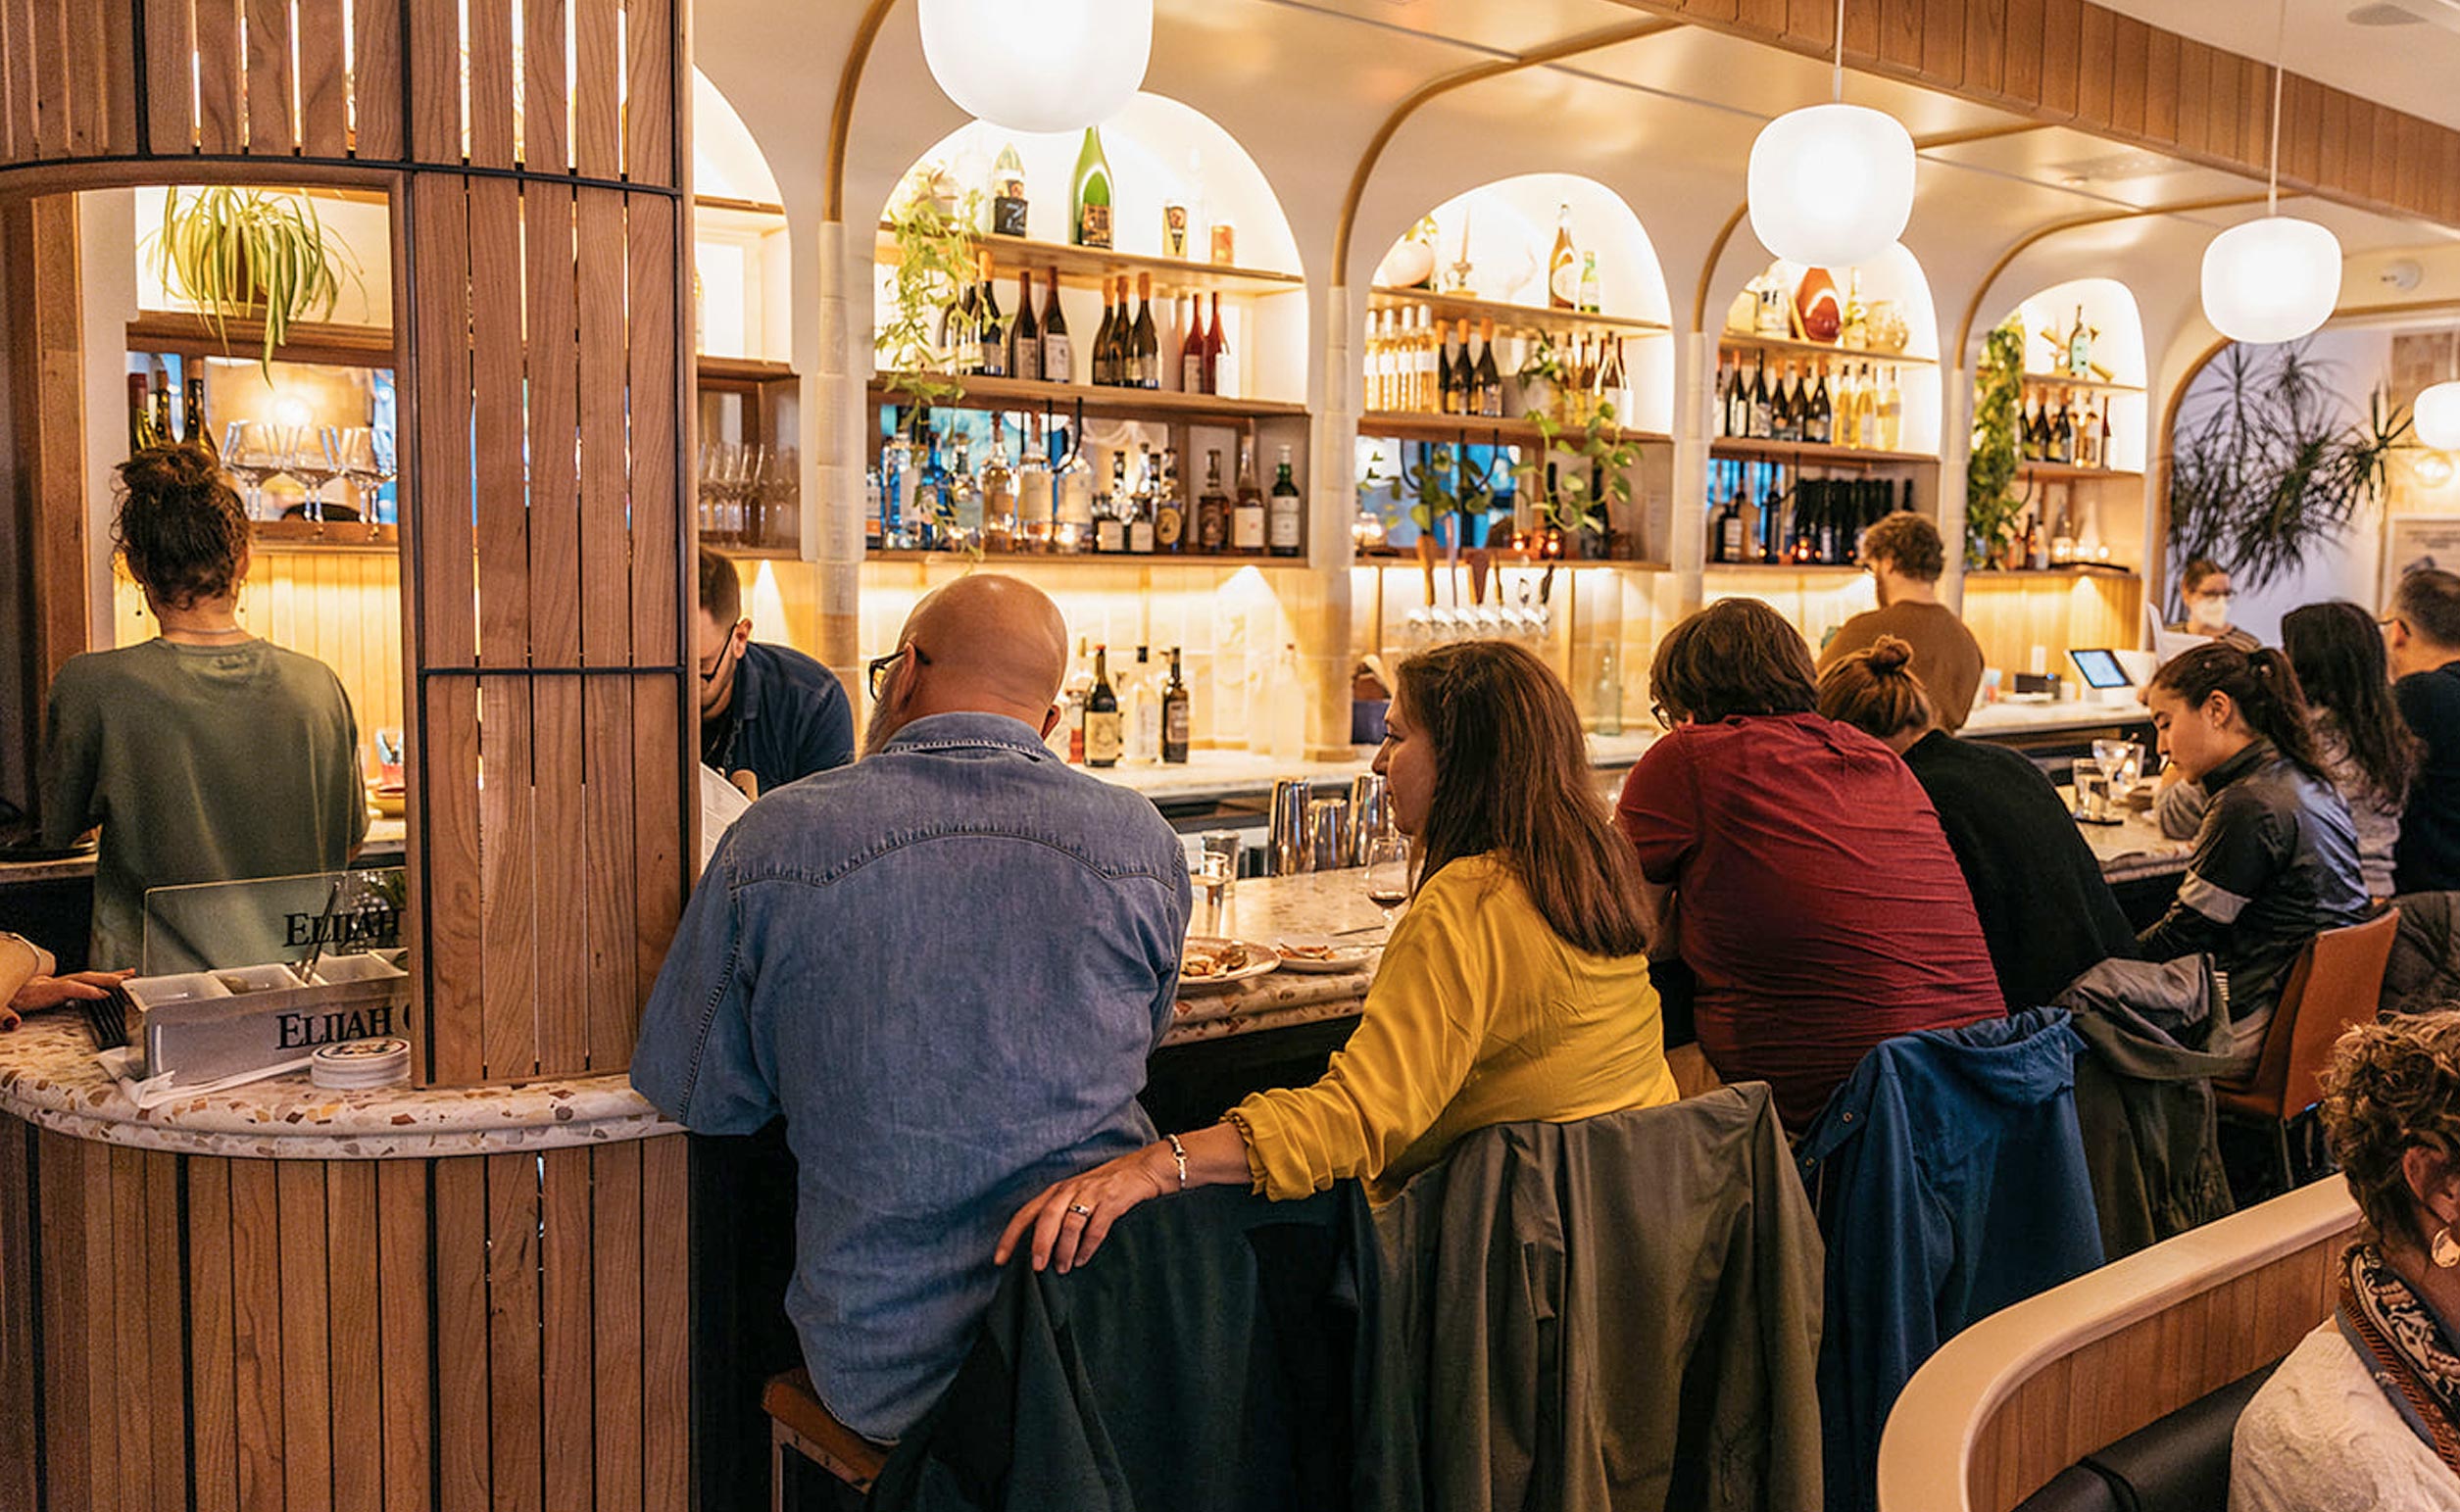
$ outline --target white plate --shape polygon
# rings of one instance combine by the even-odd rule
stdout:
[[[1249,952],[1249,962],[1235,970],[1215,976],[1196,978],[1180,977],[1179,991],[1182,995],[1219,991],[1275,970],[1283,963],[1276,951],[1259,942],[1238,941]],[[1232,943],[1222,938],[1190,936],[1188,946],[1217,947]]]
[[[1364,968],[1372,961],[1379,948],[1372,944],[1361,944],[1355,941],[1309,936],[1292,936],[1277,939],[1274,943],[1281,955],[1281,968],[1292,972],[1325,974],[1353,971]],[[1333,954],[1328,960],[1289,953],[1289,947],[1329,947]]]

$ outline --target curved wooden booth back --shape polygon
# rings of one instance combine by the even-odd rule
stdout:
[[[1878,1465],[1882,1512],[2007,1512],[2076,1460],[2284,1356],[2333,1310],[2338,1255],[2358,1232],[2359,1216],[2344,1182],[2337,1175],[2147,1248],[1982,1321],[1948,1342],[1915,1375],[1889,1417]]]

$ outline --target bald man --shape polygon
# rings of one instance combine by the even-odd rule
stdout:
[[[631,1080],[668,1117],[705,1134],[750,1134],[782,1113],[799,1165],[796,1274],[786,1298],[817,1394],[843,1423],[878,1440],[898,1438],[927,1410],[960,1364],[1000,1277],[988,1260],[1008,1216],[1044,1187],[1156,1138],[1137,1101],[1150,1055],[1170,1020],[1191,892],[1180,842],[1148,800],[1072,770],[1044,746],[1066,663],[1066,625],[1048,597],[1014,578],[975,573],[926,596],[868,675],[875,707],[861,761],[783,787],[755,804],[724,837],[686,910],[644,1017]]]

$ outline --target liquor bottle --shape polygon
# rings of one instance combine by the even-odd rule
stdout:
[[[1798,442],[1801,438],[1801,422],[1795,364],[1790,360],[1786,365],[1771,404],[1771,429],[1773,438],[1780,441]]]
[[[1254,479],[1253,439],[1242,439],[1232,521],[1231,548],[1236,555],[1263,555],[1266,548],[1266,513],[1263,498]]]
[[[1825,361],[1817,364],[1817,386],[1809,403],[1804,432],[1806,441],[1825,445],[1831,442],[1833,434],[1834,409],[1827,381]]]
[[[993,234],[1022,238],[1027,235],[1027,203],[1023,166],[1012,141],[1004,144],[993,166],[991,176],[991,229]]]
[[[1716,513],[1713,539],[1713,561],[1719,563],[1739,563],[1745,560],[1745,529],[1738,493],[1729,495],[1724,507]]]
[[[893,429],[883,445],[879,468],[881,484],[876,536],[882,548],[902,549],[908,545],[907,522],[911,516],[910,508],[915,484],[912,448],[904,429]]]
[[[1599,344],[1603,357],[1599,364],[1594,391],[1603,400],[1614,406],[1617,421],[1628,421],[1629,417],[1624,412],[1624,393],[1629,383],[1623,353],[1623,343],[1619,337],[1608,335],[1600,337]]]
[[[1579,282],[1578,259],[1569,224],[1570,216],[1568,203],[1559,205],[1557,230],[1549,261],[1549,304],[1550,308],[1569,310],[1578,308]]]
[[[1031,274],[1020,269],[1017,276],[1017,312],[1010,324],[1009,347],[1009,370],[1011,376],[1023,380],[1039,380],[1043,375],[1043,340],[1041,326],[1035,315]]]
[[[1092,467],[1081,452],[1081,436],[1073,430],[1063,430],[1069,441],[1060,454],[1062,460],[1055,469],[1054,484],[1057,521],[1056,540],[1059,552],[1070,554],[1090,553],[1096,547],[1093,504],[1094,480]]]
[[[1738,353],[1729,380],[1720,420],[1721,432],[1726,437],[1747,437],[1750,433],[1750,386]]]
[[[1096,127],[1087,126],[1074,171],[1071,192],[1071,242],[1082,246],[1108,250],[1112,245],[1112,214],[1113,186],[1111,172]]]
[[[2049,424],[2050,442],[2048,456],[2050,461],[2064,464],[2073,464],[2075,458],[2075,434],[2073,416],[2067,392],[2062,389]]]
[[[1891,452],[1898,450],[1901,437],[1901,396],[1895,366],[1890,366],[1884,371],[1884,384],[1877,408],[1877,449]]]
[[[1094,681],[1085,706],[1085,763],[1090,766],[1107,768],[1118,764],[1122,751],[1123,733],[1118,698],[1107,677],[1106,645],[1095,646],[1095,668]]]
[[[1016,471],[1009,460],[1005,428],[1000,416],[994,415],[991,450],[977,477],[983,517],[981,540],[986,552],[1013,553],[1018,535],[1020,505]]]
[[[1016,551],[1039,553],[1050,551],[1055,524],[1054,477],[1051,470],[1048,444],[1042,432],[1042,417],[1037,414],[1028,415],[1028,440],[1017,469],[1015,482],[1017,525],[1012,537]]]
[[[1140,476],[1130,500],[1131,509],[1127,518],[1127,551],[1132,555],[1151,556],[1156,549],[1158,495],[1157,468],[1148,442],[1142,454]]]
[[[1110,386],[1116,381],[1113,371],[1114,339],[1118,322],[1118,317],[1112,299],[1113,281],[1106,276],[1103,281],[1104,315],[1093,343],[1090,381],[1097,386]]]
[[[1128,512],[1128,491],[1126,477],[1126,454],[1122,449],[1111,452],[1112,468],[1110,486],[1106,498],[1098,503],[1095,515],[1095,552],[1104,555],[1123,555],[1126,549],[1126,515]]]
[[[1758,439],[1769,439],[1774,437],[1774,400],[1767,383],[1765,351],[1757,354],[1754,377],[1749,393],[1747,436]]]
[[[1595,252],[1583,253],[1582,268],[1579,284],[1579,310],[1590,314],[1601,314],[1600,291]]]
[[[1220,475],[1221,454],[1218,449],[1207,450],[1206,475],[1203,494],[1198,499],[1197,517],[1197,542],[1199,551],[1208,555],[1219,555],[1228,551],[1232,528],[1230,499],[1223,487]]]
[[[949,545],[958,550],[971,550],[984,541],[987,533],[986,500],[979,478],[970,465],[970,441],[960,431],[954,441],[955,463],[947,483],[951,525]]]
[[[1785,511],[1784,498],[1772,474],[1771,479],[1761,501],[1760,512],[1761,544],[1754,560],[1779,562],[1785,559]]]
[[[1136,386],[1151,390],[1159,390],[1161,369],[1158,339],[1151,309],[1151,274],[1139,272],[1137,279],[1139,310],[1133,335]]]
[[[997,301],[993,256],[987,248],[978,251],[979,289],[976,312],[977,372],[986,376],[1006,376],[1008,372],[1008,326]]]
[[[1466,359],[1466,321],[1461,321],[1460,351],[1456,354],[1451,341],[1445,339],[1438,353],[1438,400],[1440,413],[1456,415],[1469,413],[1465,387],[1470,370]]]
[[[219,464],[220,449],[207,413],[205,381],[201,371],[187,376],[184,387],[182,439],[185,444],[200,447]]]
[[[144,372],[127,373],[129,448],[130,456],[156,444],[151,418],[148,384]]]
[[[1205,378],[1204,392],[1216,395],[1229,394],[1239,386],[1233,366],[1221,317],[1221,294],[1217,290],[1210,297],[1210,320],[1205,334],[1204,359]]]
[[[158,358],[153,362],[151,398],[153,433],[158,445],[172,445],[177,441],[177,433],[173,424],[168,366]]]
[[[940,547],[950,517],[948,477],[938,430],[930,424],[927,410],[919,411],[915,422],[921,461],[909,521],[919,548],[932,551]]]
[[[1477,400],[1475,414],[1485,417],[1500,417],[1502,413],[1502,386],[1500,369],[1494,355],[1494,320],[1489,317],[1482,319],[1480,329],[1481,352],[1474,375],[1474,391]]]
[[[1046,297],[1042,327],[1041,376],[1048,382],[1070,383],[1074,378],[1071,344],[1059,296],[1057,268],[1047,271]]]
[[[1169,675],[1161,700],[1161,726],[1160,758],[1164,763],[1183,764],[1189,759],[1191,712],[1189,692],[1183,680],[1180,648],[1174,647],[1169,654]]]
[[[1093,679],[1088,636],[1080,634],[1062,686],[1058,704],[1061,716],[1050,739],[1055,751],[1071,763],[1083,764],[1085,759],[1085,708],[1092,690]]]
[[[1155,685],[1148,648],[1140,646],[1127,685],[1129,696],[1126,740],[1128,758],[1140,764],[1153,763],[1159,759],[1163,729],[1163,714],[1160,705],[1160,691]]]
[[[1175,449],[1166,447],[1162,455],[1161,475],[1156,496],[1154,519],[1154,549],[1166,554],[1177,554],[1185,549],[1186,519]]]
[[[1296,557],[1301,553],[1302,512],[1300,495],[1292,476],[1291,447],[1280,447],[1275,480],[1272,486],[1269,510],[1269,542],[1271,554],[1278,557]]]
[[[1181,391],[1193,394],[1211,393],[1205,368],[1205,356],[1206,334],[1200,295],[1194,313],[1188,320],[1176,354],[1176,362]]]

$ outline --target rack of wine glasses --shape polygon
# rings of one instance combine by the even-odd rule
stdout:
[[[700,540],[734,556],[799,556],[800,522],[799,463],[795,450],[766,444],[709,441],[702,446],[696,500]]]

